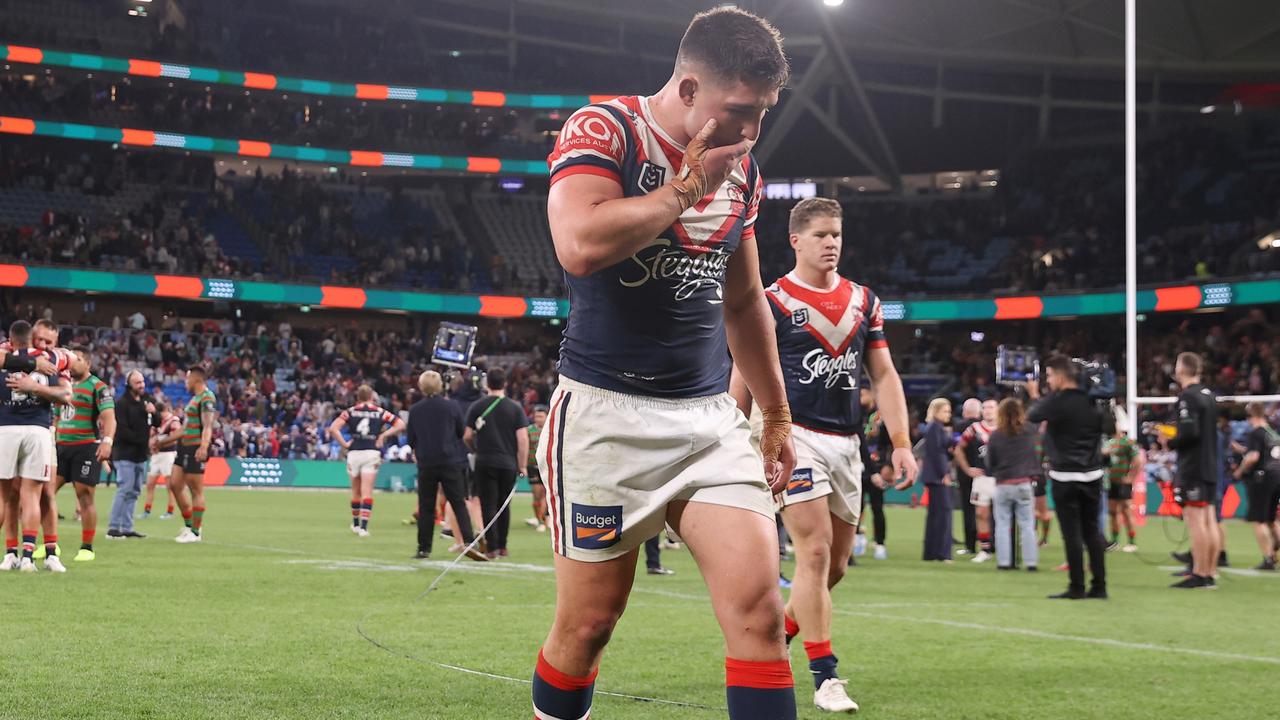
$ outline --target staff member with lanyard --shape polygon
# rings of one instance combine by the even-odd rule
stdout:
[[[1034,424],[1045,422],[1052,494],[1066,552],[1070,581],[1067,592],[1048,596],[1052,599],[1107,599],[1105,550],[1099,524],[1104,468],[1101,446],[1103,438],[1111,433],[1114,423],[1113,415],[1098,408],[1079,386],[1078,372],[1073,362],[1065,356],[1057,355],[1048,359],[1046,366],[1046,381],[1052,392],[1041,399],[1038,383],[1023,384],[1033,403],[1027,414],[1027,420]],[[1084,552],[1087,547],[1093,584],[1085,592]]]
[[[484,524],[490,528],[485,535],[490,559],[507,556],[507,542],[510,520],[510,507],[499,510],[520,476],[529,454],[528,443],[528,421],[520,405],[505,397],[506,374],[503,370],[496,368],[489,371],[486,377],[489,394],[472,403],[468,413],[464,442],[476,452],[476,486],[481,500]]]

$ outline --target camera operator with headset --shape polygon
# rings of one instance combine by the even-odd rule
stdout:
[[[1050,596],[1050,599],[1107,599],[1107,593],[1104,544],[1098,522],[1104,473],[1104,462],[1101,450],[1103,439],[1111,434],[1115,418],[1108,409],[1101,408],[1080,385],[1081,367],[1065,356],[1055,355],[1045,363],[1045,379],[1051,392],[1042,398],[1038,382],[1020,383],[1034,403],[1026,415],[1031,424],[1047,422],[1047,451],[1050,469],[1048,473],[1069,569],[1070,583],[1066,592]],[[1087,594],[1085,588],[1084,551],[1087,547],[1092,582]]]

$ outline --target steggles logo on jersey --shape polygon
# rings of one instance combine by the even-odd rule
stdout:
[[[821,376],[825,388],[833,388],[843,377],[848,384],[846,389],[853,390],[857,389],[857,380],[850,371],[858,366],[858,359],[859,353],[848,348],[843,355],[833,358],[820,348],[815,348],[806,354],[802,361],[802,367],[809,374],[800,379],[800,383],[806,385],[811,384]]]
[[[687,300],[705,288],[714,288],[716,297],[707,301],[712,304],[722,303],[722,284],[731,255],[716,249],[693,257],[677,248],[672,248],[670,240],[659,238],[655,244],[645,249],[658,248],[650,258],[644,258],[638,253],[630,258],[640,270],[640,275],[633,280],[623,276],[618,280],[624,287],[633,288],[640,287],[653,280],[673,280],[675,288],[673,296],[675,300]]]
[[[573,525],[574,529],[573,540],[574,546],[583,549],[606,549],[620,542],[623,520],[623,506],[597,506],[572,503]]]
[[[647,161],[643,165],[637,181],[637,186],[642,192],[649,193],[658,189],[664,184],[666,169]]]

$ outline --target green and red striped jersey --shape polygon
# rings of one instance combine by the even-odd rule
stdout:
[[[115,409],[112,388],[91,373],[83,380],[72,384],[72,401],[70,405],[63,406],[57,426],[56,442],[60,445],[83,445],[97,442],[97,420],[102,411]]]
[[[201,442],[203,426],[201,416],[203,412],[212,412],[216,414],[216,400],[214,394],[207,388],[191,397],[185,407],[185,422],[180,443],[186,446],[198,446]]]

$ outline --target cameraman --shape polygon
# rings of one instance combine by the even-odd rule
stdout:
[[[1047,448],[1053,498],[1063,539],[1071,583],[1066,592],[1050,596],[1050,599],[1107,599],[1104,544],[1099,525],[1104,465],[1101,449],[1103,438],[1111,434],[1114,424],[1114,415],[1099,408],[1079,384],[1080,370],[1067,356],[1054,355],[1045,364],[1046,381],[1051,392],[1041,399],[1039,385],[1033,382],[1024,386],[1033,404],[1027,414],[1027,420],[1034,424],[1046,422]],[[1092,583],[1087,595],[1084,583],[1083,550],[1088,550]]]

